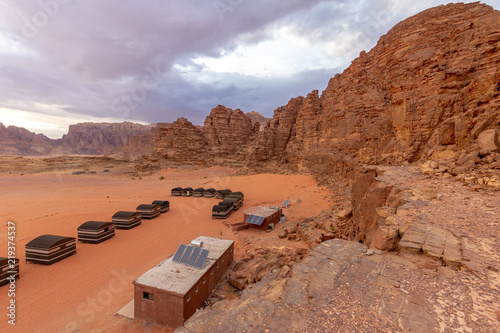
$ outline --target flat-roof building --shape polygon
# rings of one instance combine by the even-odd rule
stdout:
[[[145,273],[134,281],[134,317],[164,325],[174,328],[180,326],[203,305],[204,301],[208,298],[214,288],[221,280],[233,259],[234,255],[234,241],[202,236],[192,241],[191,245],[181,244],[176,253]]]
[[[269,230],[269,224],[274,223],[274,224],[279,223],[280,219],[282,215],[282,207],[260,206],[256,206],[246,209],[244,212],[244,221],[248,224],[249,228],[252,228],[262,230]]]

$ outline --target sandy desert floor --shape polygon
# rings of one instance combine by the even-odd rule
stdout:
[[[7,324],[8,285],[0,287],[0,308],[5,312],[0,323],[0,332],[143,332],[169,332],[169,329],[113,315],[133,298],[132,281],[173,253],[181,242],[187,242],[201,235],[232,239],[236,241],[236,260],[245,255],[245,248],[237,239],[243,234],[250,239],[267,241],[277,245],[290,242],[278,239],[278,229],[303,217],[313,216],[332,206],[329,192],[308,176],[289,176],[265,174],[249,176],[230,176],[235,170],[219,167],[186,172],[165,170],[153,176],[133,179],[128,174],[107,173],[72,175],[70,171],[17,175],[0,175],[1,192],[0,229],[0,256],[7,256],[7,220],[16,222],[16,257],[20,259],[20,279],[16,281],[16,327]],[[77,227],[88,220],[109,221],[115,212],[121,210],[134,210],[139,204],[152,202],[154,200],[170,200],[171,210],[154,220],[144,220],[141,225],[131,230],[117,230],[115,237],[98,245],[77,243],[77,254],[50,266],[25,263],[25,244],[38,236],[48,234],[77,237]],[[241,222],[245,208],[257,205],[280,205],[285,199],[302,200],[284,212],[289,220],[270,233],[247,229],[235,235],[221,220],[211,220],[211,209],[218,199],[170,196],[170,188],[179,186],[225,188],[245,192],[244,206],[227,219],[228,223]]]

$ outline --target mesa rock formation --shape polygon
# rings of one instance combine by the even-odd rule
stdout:
[[[58,141],[49,138],[42,134],[37,134],[20,127],[12,126],[5,127],[1,122],[0,125],[0,155],[10,155],[14,156],[31,155],[48,155],[55,147],[59,145]]]
[[[93,154],[100,155],[107,154],[126,145],[131,137],[138,135],[150,133],[152,125],[145,125],[128,122],[122,123],[81,123],[69,126],[68,133],[62,136],[62,146],[68,151],[78,154]]]
[[[151,132],[153,125],[145,125],[127,122],[122,123],[82,123],[71,125],[70,126],[67,134],[63,135],[62,139],[51,139],[42,134],[37,134],[20,127],[12,126],[6,127],[0,122],[0,155],[26,156],[49,155],[66,155],[71,154],[94,155],[102,155],[110,153],[126,145],[132,137],[145,134],[150,134],[151,147],[156,134]],[[135,138],[137,144],[133,144],[133,148],[141,145],[146,146],[148,142],[147,138]],[[145,154],[149,156],[152,152],[152,148]],[[127,159],[128,155],[122,153]],[[123,156],[117,155],[118,159]]]

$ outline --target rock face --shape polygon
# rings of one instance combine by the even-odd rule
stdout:
[[[246,115],[239,109],[235,110],[219,105],[207,116],[203,126],[195,126],[184,118],[180,118],[172,124],[158,129],[154,142],[154,151],[151,158],[145,158],[139,161],[138,171],[150,171],[159,167],[168,165],[173,166],[206,166],[215,164],[241,168],[245,163],[247,151],[262,127],[259,122],[253,123],[251,118]],[[253,119],[266,119],[256,112],[252,114]]]
[[[132,136],[149,133],[151,130],[151,125],[144,125],[128,122],[122,123],[82,123],[70,125],[68,133],[62,137],[62,146],[68,151],[78,154],[95,154],[100,155],[109,153],[124,146]]]
[[[453,145],[455,150],[465,149],[475,142],[480,133],[489,128],[498,128],[500,121],[500,52],[500,13],[485,5],[473,4],[452,4],[427,10],[398,24],[379,40],[378,44],[368,53],[363,52],[344,72],[331,79],[325,91],[319,97],[316,91],[305,97],[298,113],[294,108],[287,110],[288,124],[292,124],[290,131],[294,134],[287,140],[281,132],[277,132],[272,123],[285,116],[277,112],[257,141],[253,153],[249,158],[252,163],[263,163],[275,160],[289,163],[296,168],[316,169],[319,164],[334,163],[348,155],[365,164],[395,164],[407,161],[412,162],[428,155],[436,146]]]
[[[456,175],[479,164],[479,160],[496,153],[500,120],[500,13],[487,5],[475,3],[470,4],[456,3],[429,9],[399,23],[383,36],[371,51],[361,53],[344,72],[332,78],[323,92],[313,91],[306,97],[295,97],[285,106],[276,109],[273,118],[259,131],[254,131],[256,138],[245,148],[244,164],[254,168],[266,168],[270,166],[283,166],[290,169],[311,171],[317,174],[350,173],[358,164],[379,165],[396,165],[407,162],[448,159],[447,165]],[[223,143],[236,134],[228,134],[236,128],[242,133],[236,136],[237,144],[250,134],[249,123],[240,113],[220,106],[212,111],[205,124],[208,146],[217,158],[213,161],[222,164],[232,149]],[[493,167],[500,163],[494,154],[487,160]],[[239,125],[234,127],[233,121],[240,121]]]
[[[499,327],[496,311],[499,302],[494,299],[498,291],[469,270],[454,270],[449,267],[441,267],[437,270],[422,270],[409,260],[395,255],[384,255],[379,251],[370,251],[362,244],[335,239],[327,241],[315,247],[303,261],[294,265],[292,271],[283,275],[283,269],[276,269],[265,276],[261,281],[244,290],[241,297],[231,301],[219,301],[212,307],[199,311],[174,332],[181,333],[204,332],[335,332],[339,331],[360,332],[450,332],[454,331],[475,332],[495,332]]]
[[[238,109],[234,111],[221,105],[211,110],[211,112],[204,122],[204,133],[207,143],[210,148],[210,153],[213,157],[216,164],[231,164],[231,161],[240,162],[244,160],[245,156],[245,149],[249,144],[254,133],[252,122],[250,118],[245,115],[242,111]]]
[[[298,113],[303,103],[304,99],[303,97],[296,97],[298,98],[291,99],[287,105],[276,109],[273,117],[266,126],[264,131],[260,132],[249,152],[249,159],[248,164],[251,166],[256,166],[264,162],[286,163],[285,149],[290,139],[294,134],[294,127]]]
[[[184,164],[205,166],[211,164],[211,159],[207,152],[207,142],[201,130],[184,118],[180,118],[173,123],[158,128],[158,134],[155,141],[154,150],[152,157],[152,161],[171,166],[176,166]]]
[[[163,123],[159,123],[153,126],[149,133],[132,136],[130,138],[126,145],[113,151],[105,156],[121,160],[133,161],[145,157],[149,157],[153,154],[154,150],[154,142],[158,135],[158,128],[169,127],[172,124]]]
[[[55,147],[61,146],[58,140],[51,139],[41,134],[36,134],[20,127],[12,126],[5,127],[1,122],[0,124],[0,155],[12,155],[16,156],[31,155],[47,155],[51,153]]]

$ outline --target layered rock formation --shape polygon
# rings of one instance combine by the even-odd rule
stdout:
[[[51,153],[54,149],[56,147],[60,146],[60,141],[51,139],[41,134],[37,134],[20,127],[12,126],[5,127],[1,122],[0,124],[0,155],[11,155],[15,156],[32,155],[46,155]]]
[[[231,164],[231,160],[237,162],[245,159],[245,149],[254,134],[252,122],[250,118],[245,115],[242,111],[238,109],[234,111],[221,105],[211,110],[204,123],[204,133],[207,143],[210,148],[210,153],[214,158],[214,162],[218,164]]]
[[[205,123],[207,142],[215,163],[224,164],[227,156],[253,168],[284,167],[298,171],[305,170],[324,175],[341,172],[346,176],[360,164],[387,164],[392,165],[429,159],[438,161],[446,158],[446,164],[456,175],[486,162],[493,167],[498,164],[498,129],[500,125],[500,13],[485,4],[469,4],[452,4],[429,9],[398,24],[382,37],[370,52],[362,52],[342,74],[335,75],[322,93],[314,91],[307,96],[294,98],[286,105],[275,110],[273,117],[261,131],[252,131],[257,134],[254,140],[250,135],[249,123],[240,113],[220,106],[214,109]],[[247,137],[254,141],[236,149]],[[233,147],[226,145],[229,140],[236,139]],[[245,149],[245,155],[230,152]]]
[[[434,147],[449,146],[455,151],[467,149],[484,130],[498,128],[500,121],[500,55],[499,51],[500,33],[500,13],[485,5],[473,4],[453,4],[427,10],[398,24],[379,40],[378,44],[368,53],[362,52],[350,67],[330,80],[327,88],[319,97],[317,91],[308,95],[296,116],[294,111],[288,113],[294,134],[283,146],[283,135],[275,131],[271,121],[262,134],[265,140],[256,139],[257,146],[249,157],[250,164],[266,163],[273,160],[284,162],[295,168],[317,169],[319,164],[334,164],[348,156],[366,164],[395,164],[415,161],[433,154]],[[274,121],[283,115],[274,116]]]
[[[127,122],[121,123],[81,123],[69,126],[69,130],[67,134],[62,137],[62,146],[68,151],[78,154],[94,154],[98,155],[107,154],[127,144],[130,138],[137,135],[150,133],[152,125],[145,125]]]
[[[181,165],[186,165],[206,166],[212,163],[211,157],[207,151],[207,142],[201,130],[186,119],[180,118],[171,124],[164,124],[157,129],[158,133],[154,143],[154,150],[151,158],[142,159],[138,165],[138,171],[145,171],[150,169],[152,164],[156,167],[175,167]]]
[[[195,126],[184,118],[180,118],[172,124],[166,124],[159,127],[154,143],[154,151],[150,158],[145,158],[138,162],[138,171],[149,171],[164,166],[204,166],[216,164],[237,167],[243,166],[246,160],[247,152],[262,127],[258,121],[254,122],[239,109],[235,110],[220,105],[212,109],[206,119],[203,126]],[[264,118],[260,114],[255,112],[251,115],[254,120]]]
[[[41,134],[36,134],[23,128],[12,126],[6,127],[0,123],[0,155],[34,156],[39,155],[93,154],[98,155],[108,154],[126,145],[131,137],[145,134],[150,136],[150,144],[147,137],[135,138],[135,143],[132,143],[131,147],[138,148],[142,146],[145,148],[145,155],[150,155],[152,152],[152,145],[157,133],[151,132],[152,125],[145,125],[127,122],[123,123],[82,123],[70,125],[68,133],[61,139],[51,139]],[[129,155],[136,158],[138,154],[131,149],[130,151],[122,152],[116,156],[122,158],[129,159]]]
[[[171,126],[167,123],[156,123],[151,129],[149,133],[131,136],[127,143],[122,147],[117,149],[106,155],[106,156],[120,160],[134,161],[143,157],[149,157],[154,153],[155,140],[158,135],[158,129]]]

